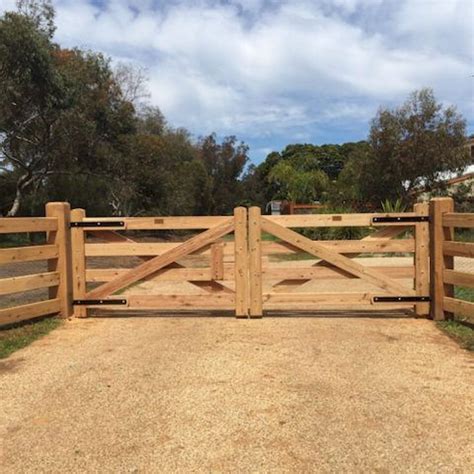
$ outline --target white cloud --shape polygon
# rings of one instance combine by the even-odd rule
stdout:
[[[470,0],[283,0],[231,0],[225,3],[217,0],[110,0],[101,5],[85,0],[59,0],[55,2],[57,10],[57,40],[67,46],[77,45],[103,51],[116,59],[136,61],[149,70],[152,98],[174,125],[188,127],[196,133],[236,133],[249,140],[279,136],[311,136],[313,130],[354,128],[363,129],[380,104],[400,103],[412,89],[428,86],[433,87],[441,101],[458,103],[469,119],[473,121],[472,72],[472,6]]]

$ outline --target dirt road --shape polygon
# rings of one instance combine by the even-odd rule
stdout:
[[[0,363],[0,401],[1,471],[5,473],[38,472],[398,472],[474,472],[472,433],[473,421],[473,357],[439,332],[431,321],[406,319],[332,318],[271,318],[252,321],[229,318],[144,318],[75,320]]]

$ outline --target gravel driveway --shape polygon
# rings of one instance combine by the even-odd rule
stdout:
[[[250,321],[231,318],[188,317],[141,317],[75,320],[0,363],[0,434],[2,441],[0,457],[3,473],[42,472],[157,472],[474,472],[473,451],[473,357],[445,336],[428,320],[402,319],[338,318],[270,318]]]

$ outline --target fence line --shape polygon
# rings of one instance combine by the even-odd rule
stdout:
[[[234,310],[237,317],[261,318],[264,310],[377,309],[412,308],[417,316],[430,316],[436,320],[450,318],[454,313],[474,318],[474,303],[454,298],[454,286],[474,287],[474,275],[454,268],[454,257],[474,258],[474,243],[455,241],[454,228],[474,228],[474,214],[455,213],[452,198],[434,198],[428,203],[415,204],[413,212],[397,213],[338,214],[262,216],[259,207],[235,208],[233,216],[154,217],[134,218],[89,218],[83,209],[70,210],[68,203],[47,203],[45,217],[0,219],[0,234],[46,232],[45,244],[0,249],[0,264],[47,261],[47,271],[0,279],[0,296],[40,289],[48,290],[48,300],[0,309],[0,326],[50,314],[58,314],[62,317],[86,317],[90,308],[99,303],[106,309],[122,310],[139,309],[180,310]],[[377,228],[374,233],[360,240],[312,240],[295,232],[290,228],[327,227],[367,227]],[[381,291],[347,292],[298,291],[298,287],[313,279],[321,280],[362,279]],[[185,242],[139,242],[120,232],[125,230],[200,231]],[[137,293],[129,289],[151,280],[158,283],[186,282],[191,290],[174,294]],[[395,262],[396,257],[388,259],[394,266],[362,265],[353,257],[374,254],[413,254],[413,265]],[[135,268],[115,268],[110,263],[104,268],[88,267],[88,259],[132,258],[139,262]],[[294,267],[284,258],[306,251],[318,261]],[[262,240],[262,232],[273,234],[278,241]],[[181,259],[198,261],[197,265],[189,267],[180,263]],[[406,237],[406,231],[411,228],[414,236]]]

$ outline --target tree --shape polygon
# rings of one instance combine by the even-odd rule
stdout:
[[[242,202],[244,195],[244,189],[242,183],[242,178],[248,159],[248,148],[243,142],[237,143],[236,137],[232,136],[224,138],[221,144],[218,143],[214,133],[200,140],[198,144],[198,158],[203,164],[211,181],[211,198],[207,206],[207,213],[212,215],[219,214],[229,214],[235,206]]]
[[[122,135],[133,131],[134,108],[132,104],[124,99],[122,92],[114,77],[108,60],[99,54],[85,53],[78,50],[63,50],[50,39],[54,30],[50,22],[52,13],[45,2],[40,2],[38,8],[34,8],[35,2],[23,2],[27,12],[32,12],[33,16],[9,11],[0,19],[0,164],[4,173],[15,179],[15,193],[7,210],[7,216],[16,215],[27,192],[39,193],[40,188],[49,188],[52,195],[58,195],[58,186],[62,187],[64,199],[70,197],[72,183],[78,180],[78,174],[87,175],[92,186],[92,180],[102,180],[107,173],[108,159],[114,155]]]
[[[393,109],[380,109],[372,123],[369,136],[370,148],[354,156],[348,166],[353,172],[352,178],[358,182],[357,187],[361,198],[377,206],[386,199],[394,201],[400,197],[405,204],[411,204],[415,197],[415,189],[421,189],[436,193],[443,189],[447,174],[461,172],[471,161],[465,145],[466,140],[465,121],[454,107],[444,107],[437,102],[431,89],[422,89],[411,94],[406,102],[400,107]]]
[[[300,171],[296,169],[287,161],[280,161],[272,170],[269,175],[269,181],[277,184],[279,189],[278,193],[273,197],[283,199],[295,202],[308,203],[320,200],[327,189],[329,185],[329,181],[328,177],[324,172],[320,170]]]

